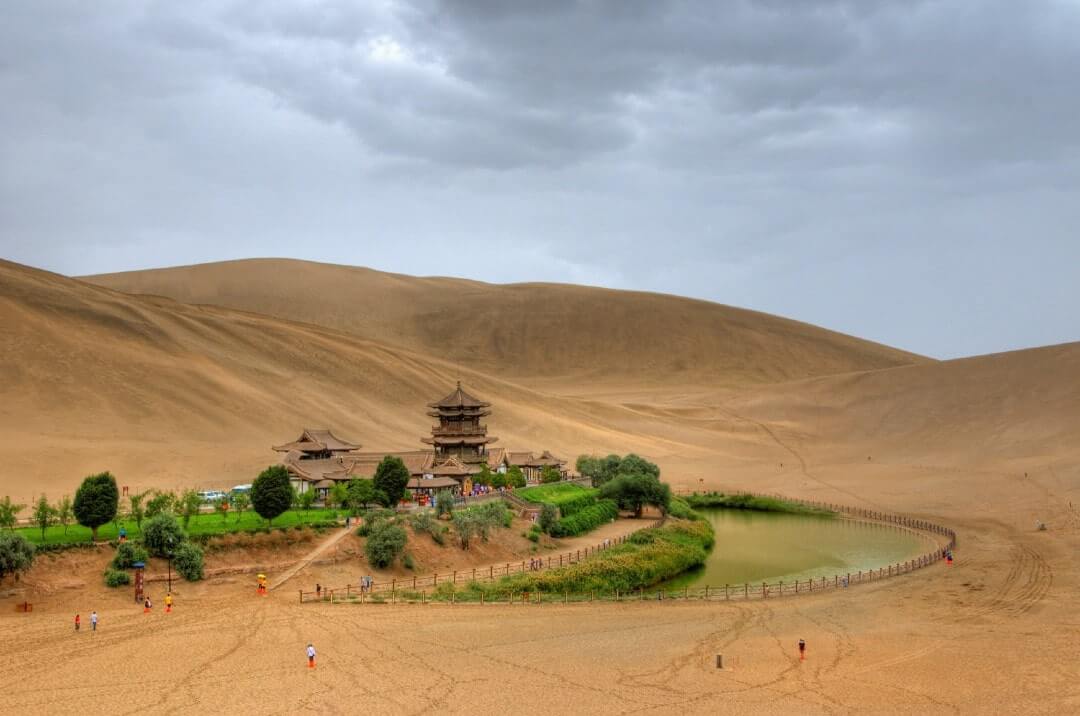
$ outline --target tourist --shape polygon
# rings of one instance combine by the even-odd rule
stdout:
[[[164,600],[166,613],[171,613],[172,603],[173,605],[173,599],[170,591],[167,595]]]
[[[81,621],[80,613],[76,613],[74,620],[74,627],[76,632],[80,631]]]
[[[316,585],[316,589],[317,599],[321,599],[321,594],[322,590],[321,585],[317,583]]]
[[[144,613],[149,613],[152,609],[152,603],[150,597],[146,596],[144,604]]]
[[[800,660],[805,660],[805,654],[806,644],[805,640],[800,638],[798,642],[798,647],[800,656]]]
[[[92,632],[96,632],[96,628],[98,623],[98,615],[96,611],[92,611],[90,619],[91,626]]]
[[[307,646],[306,652],[308,660],[308,668],[315,668],[315,661],[316,651],[312,643],[309,643]]]
[[[119,542],[126,542],[127,537],[126,528],[121,526],[119,530]]]

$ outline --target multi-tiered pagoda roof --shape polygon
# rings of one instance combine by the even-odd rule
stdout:
[[[427,404],[431,410],[426,414],[439,420],[438,424],[433,426],[431,436],[422,438],[422,442],[434,446],[437,454],[443,456],[455,455],[458,459],[466,463],[478,462],[483,459],[487,445],[496,442],[498,438],[487,435],[487,425],[481,422],[482,418],[490,415],[490,403],[478,399],[470,395],[463,390],[459,381],[454,391],[441,400]]]

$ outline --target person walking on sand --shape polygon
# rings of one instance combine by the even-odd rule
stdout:
[[[805,661],[805,654],[806,644],[805,640],[800,638],[798,642],[798,648],[800,656],[800,661]]]
[[[309,643],[307,646],[306,652],[308,660],[308,668],[315,668],[315,661],[316,651],[312,643]]]
[[[171,613],[172,609],[173,599],[169,592],[164,599],[165,609],[165,613]]]
[[[96,611],[92,611],[90,619],[91,627],[92,632],[96,632],[96,628],[98,623],[98,615]]]
[[[144,604],[144,614],[149,613],[152,609],[152,604],[151,600],[149,596],[146,596]]]
[[[74,620],[74,628],[77,633],[80,629],[81,623],[81,618],[79,613],[76,613]]]

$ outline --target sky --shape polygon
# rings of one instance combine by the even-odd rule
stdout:
[[[421,275],[453,275],[495,282],[554,281],[673,293],[774,313],[943,359],[1080,339],[1080,0],[763,0],[527,2],[455,1],[378,2],[295,0],[201,2],[8,0],[0,27],[0,258],[74,275],[253,257],[293,257]]]

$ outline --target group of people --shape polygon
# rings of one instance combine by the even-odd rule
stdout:
[[[173,604],[173,599],[171,592],[166,594],[164,599],[165,611],[167,613],[171,613]],[[144,614],[152,612],[153,606],[152,600],[149,595],[147,593],[144,600]]]
[[[543,569],[544,565],[544,558],[536,557],[529,560],[529,567],[530,571],[537,571]]]
[[[91,612],[90,619],[91,631],[96,632],[99,619],[96,610]],[[81,628],[81,615],[76,612],[74,619],[74,628],[76,632],[79,632]]]

